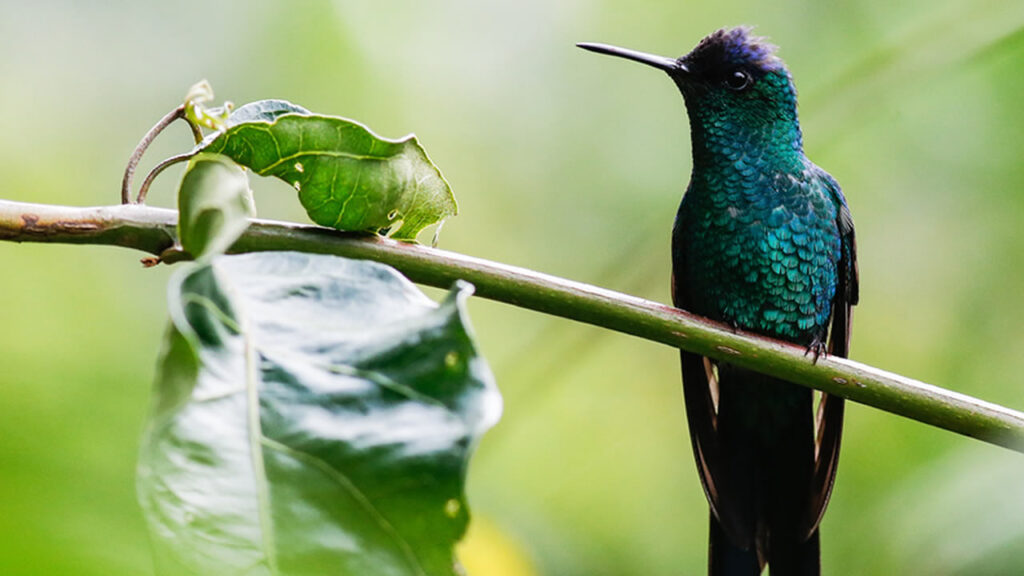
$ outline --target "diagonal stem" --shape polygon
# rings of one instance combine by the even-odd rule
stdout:
[[[246,232],[232,247],[233,252],[292,250],[374,260],[389,264],[417,283],[446,288],[459,278],[475,284],[479,296],[641,337],[752,369],[931,425],[1024,453],[1024,413],[845,359],[822,356],[816,364],[804,356],[803,348],[733,330],[662,304],[520,268],[450,252],[383,238],[345,233],[314,226],[254,219]],[[0,240],[125,246],[158,255],[175,246],[176,211],[136,205],[82,208],[0,201]]]

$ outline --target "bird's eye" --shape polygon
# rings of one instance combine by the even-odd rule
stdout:
[[[725,81],[725,85],[732,90],[739,91],[743,90],[749,86],[751,82],[751,78],[749,74],[738,69],[726,77]]]

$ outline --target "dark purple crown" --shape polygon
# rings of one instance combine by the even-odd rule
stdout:
[[[750,27],[738,27],[730,29],[721,29],[707,36],[689,53],[681,59],[693,67],[704,69],[716,68],[723,69],[732,69],[740,66],[767,71],[779,69],[784,66],[781,60],[775,55],[776,47],[763,38],[751,35]]]

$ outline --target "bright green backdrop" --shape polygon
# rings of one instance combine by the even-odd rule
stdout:
[[[85,205],[116,202],[122,167],[139,137],[201,77],[238,104],[261,98],[287,98],[315,111],[352,117],[393,138],[414,130],[455,189],[462,213],[445,226],[440,246],[668,302],[669,227],[689,169],[688,129],[680,97],[667,79],[651,70],[579,51],[576,41],[601,41],[676,56],[719,26],[748,23],[778,44],[796,79],[808,153],[842,182],[857,222],[862,286],[852,353],[854,359],[1021,409],[1024,397],[1024,3],[1001,1],[725,2],[357,1],[343,2],[4,2],[0,28],[0,198]],[[707,512],[689,451],[674,351],[666,347],[484,301],[471,303],[474,324],[506,398],[505,419],[484,439],[470,473],[470,500],[483,522],[468,555],[476,576],[531,573],[560,576],[677,575],[704,571]],[[133,491],[135,457],[164,322],[166,267],[143,271],[136,255],[120,248],[0,244],[2,318],[0,352],[0,574],[151,574],[148,543]],[[823,531],[823,559],[829,574],[1016,574],[1024,572],[1024,457],[855,405],[849,411],[840,476]],[[279,182],[260,182],[256,201],[262,216],[305,221],[292,190]],[[188,148],[188,131],[176,126],[153,148],[147,162]],[[165,174],[150,195],[155,204],[172,205],[178,172]]]

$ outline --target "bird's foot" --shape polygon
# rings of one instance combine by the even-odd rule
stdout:
[[[827,351],[827,344],[821,336],[815,336],[814,338],[805,351],[804,355],[805,357],[813,352],[812,363],[816,364],[820,356],[825,355]]]

